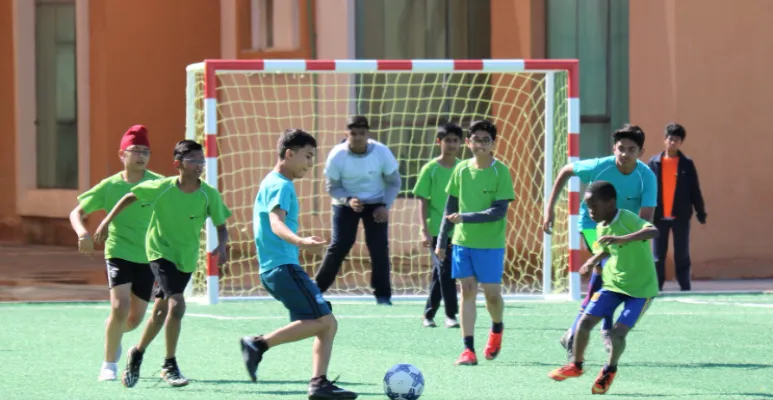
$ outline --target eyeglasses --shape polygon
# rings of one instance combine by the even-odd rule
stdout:
[[[206,164],[206,160],[204,159],[182,159],[183,162],[196,165],[204,165]]]
[[[489,145],[493,142],[491,138],[481,138],[473,137],[469,139],[474,143],[477,144]]]
[[[151,153],[152,152],[148,149],[129,149],[125,151],[138,155],[147,156],[149,156]]]

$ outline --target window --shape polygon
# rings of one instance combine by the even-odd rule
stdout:
[[[466,124],[471,118],[487,116],[489,95],[480,80],[484,77],[471,74],[401,74],[364,74],[358,77],[356,111],[369,117],[376,139],[388,144],[401,164],[401,172],[404,178],[403,195],[410,196],[408,192],[414,185],[421,166],[438,151],[434,145],[435,126],[448,120]],[[356,59],[473,59],[490,58],[490,0],[355,0]]]
[[[37,0],[35,6],[35,76],[36,98],[36,175],[37,189],[78,189],[78,128],[77,105],[76,50],[75,7],[74,0],[67,1]]]
[[[578,58],[580,63],[581,111],[581,158],[587,158],[608,155],[611,149],[611,132],[628,120],[629,111],[628,90],[628,20],[629,0],[547,0],[547,58]]]
[[[312,58],[312,40],[315,0],[237,0],[237,43],[239,58],[262,58]]]

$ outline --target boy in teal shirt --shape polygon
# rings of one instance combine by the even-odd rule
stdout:
[[[596,181],[606,181],[614,185],[617,192],[617,207],[637,214],[645,220],[652,221],[657,203],[658,186],[656,176],[648,166],[638,159],[644,151],[645,134],[637,125],[626,125],[613,133],[613,156],[583,160],[564,166],[557,176],[548,204],[543,229],[547,234],[551,233],[554,216],[553,210],[559,195],[567,181],[573,176],[577,176],[581,182],[589,184]],[[601,288],[603,276],[594,269],[589,280],[587,294],[573,323],[559,341],[567,351],[567,356],[571,359],[572,343],[577,325],[592,297]],[[593,245],[596,241],[596,223],[589,215],[587,205],[583,202],[580,207],[579,228],[587,249],[593,253]],[[612,327],[612,316],[603,320],[601,331],[606,351],[610,350],[611,341],[609,332]],[[604,267],[602,262],[598,267]]]
[[[456,365],[478,365],[474,347],[473,333],[476,317],[476,300],[479,282],[482,285],[488,310],[492,320],[492,327],[484,353],[487,360],[494,360],[501,350],[504,304],[501,293],[502,276],[504,271],[506,215],[509,204],[515,197],[510,168],[492,156],[497,130],[494,124],[485,120],[472,123],[469,129],[469,137],[466,142],[474,157],[459,163],[455,168],[446,190],[448,197],[435,251],[440,261],[445,258],[448,234],[453,225],[452,252],[452,276],[461,281],[462,305],[460,315],[464,349]]]
[[[443,299],[446,317],[445,324],[446,328],[460,327],[456,317],[458,310],[458,304],[456,282],[451,273],[451,258],[447,250],[445,259],[441,260],[433,256],[448,195],[445,190],[450,180],[453,169],[460,162],[457,157],[464,135],[461,127],[453,123],[447,123],[438,130],[436,139],[441,151],[440,156],[423,165],[412,193],[420,200],[419,214],[422,222],[421,233],[424,247],[432,248],[432,276],[429,289],[429,296],[425,306],[423,326],[428,327],[436,327],[434,317]]]
[[[142,320],[152,293],[155,279],[149,265],[145,250],[145,236],[151,217],[151,209],[142,204],[134,204],[126,209],[124,213],[110,224],[104,252],[107,265],[108,286],[110,291],[111,312],[106,322],[105,333],[105,356],[98,379],[102,381],[117,380],[117,364],[121,351],[121,340],[124,333],[134,330]],[[124,165],[123,171],[104,179],[92,188],[78,196],[79,205],[70,213],[70,221],[79,238],[79,251],[89,254],[93,251],[93,241],[82,221],[87,215],[100,210],[110,212],[122,197],[131,191],[133,187],[144,182],[164,177],[146,169],[150,155],[147,127],[138,124],[129,128],[124,134],[120,143],[119,157]]]
[[[254,203],[253,222],[260,277],[263,287],[288,310],[292,322],[286,326],[264,335],[243,337],[240,341],[245,366],[251,381],[257,382],[259,365],[268,350],[284,344],[314,337],[312,361],[312,376],[308,386],[308,399],[313,400],[352,400],[358,398],[358,394],[341,388],[327,378],[328,369],[337,328],[337,323],[329,303],[323,298],[319,288],[300,265],[299,248],[309,252],[322,252],[327,243],[320,237],[301,237],[297,236],[299,221],[299,204],[293,181],[302,178],[314,165],[317,143],[314,137],[301,129],[287,129],[278,140],[278,160],[274,168],[262,181]]]
[[[572,362],[551,372],[548,376],[557,381],[582,376],[584,355],[592,328],[604,318],[612,317],[619,306],[623,304],[623,309],[610,332],[611,348],[608,361],[599,374],[592,388],[592,394],[603,394],[608,391],[616,375],[618,362],[625,348],[627,335],[648,308],[652,300],[658,293],[658,281],[650,241],[658,236],[658,231],[653,224],[642,219],[632,212],[617,207],[617,195],[614,185],[605,181],[597,181],[588,186],[585,199],[589,215],[596,222],[598,239],[594,245],[594,255],[581,268],[580,273],[585,274],[603,259],[607,260],[603,270],[603,286],[591,299],[578,325],[574,344]]]
[[[144,351],[162,328],[166,329],[166,358],[162,366],[161,375],[168,384],[175,387],[188,385],[189,381],[180,372],[176,359],[176,350],[185,309],[183,292],[198,264],[201,231],[208,217],[217,228],[219,244],[215,251],[219,266],[226,262],[225,247],[228,235],[225,220],[232,214],[224,204],[221,195],[216,189],[200,179],[205,162],[202,146],[195,141],[185,140],[177,143],[174,152],[174,163],[179,172],[179,176],[146,182],[134,187],[131,192],[122,198],[100,225],[95,234],[95,240],[104,239],[106,226],[131,204],[138,202],[152,209],[152,215],[146,237],[146,252],[157,283],[156,299],[151,317],[138,344],[129,351],[127,363],[122,380],[125,387],[132,387],[137,383]]]

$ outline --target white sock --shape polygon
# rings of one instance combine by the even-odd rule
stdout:
[[[117,370],[117,363],[115,363],[103,362],[102,368],[105,369]]]

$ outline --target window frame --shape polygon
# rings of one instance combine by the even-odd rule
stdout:
[[[89,143],[90,124],[89,79],[89,0],[44,0],[51,3],[74,3],[76,11],[76,54],[78,142],[78,189],[40,189],[37,185],[37,127],[36,70],[28,66],[36,65],[35,26],[36,0],[13,0],[14,63],[15,79],[16,153],[16,212],[22,216],[56,218],[66,218],[77,203],[76,196],[90,187]]]
[[[268,49],[252,50],[253,32],[253,23],[251,9],[252,0],[236,0],[235,36],[237,59],[314,59],[314,46],[312,38],[315,32],[316,16],[316,0],[279,0],[282,1],[295,1],[297,8],[297,49]]]

